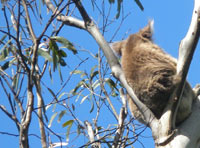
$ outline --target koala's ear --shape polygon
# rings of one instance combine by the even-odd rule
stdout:
[[[154,31],[154,20],[151,20],[147,23],[149,24],[140,31],[140,32],[142,36],[142,37],[146,38],[150,40],[152,40],[152,36]]]
[[[124,49],[126,42],[126,40],[121,40],[123,41],[118,41],[110,44],[110,46],[115,53],[119,56],[123,55],[122,54],[122,50]]]

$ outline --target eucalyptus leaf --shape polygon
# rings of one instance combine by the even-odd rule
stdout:
[[[109,85],[112,90],[116,89],[117,91],[116,84],[112,79],[109,78],[104,81]]]
[[[74,120],[70,120],[66,122],[63,124],[63,127],[68,126],[66,134],[66,141],[69,141],[69,138],[70,130],[73,124]]]
[[[58,51],[59,57],[67,57],[67,55],[63,50],[60,50]]]
[[[60,79],[63,83],[63,81],[62,73],[60,67],[61,64],[59,62],[58,66],[57,66],[60,78]]]
[[[8,47],[10,43],[12,40],[11,38],[8,42],[7,40],[7,43],[1,48],[0,55],[0,61],[4,61],[7,57],[9,54],[9,48]]]
[[[66,113],[66,110],[64,110],[59,113],[58,122],[60,122],[62,118]]]
[[[0,44],[1,45],[6,38],[7,36],[7,34],[5,34],[0,40],[1,41]]]
[[[55,112],[52,116],[49,122],[48,127],[50,128],[52,124],[53,120],[54,120],[58,113],[59,112]]]
[[[58,51],[59,49],[57,44],[54,40],[50,40],[49,43],[49,47],[52,51],[53,57],[53,70],[54,72],[57,67],[58,61],[59,61],[58,58]]]
[[[9,61],[5,62],[3,65],[2,67],[1,65],[2,70],[6,70],[9,66]]]
[[[90,99],[91,101],[91,106],[90,113],[92,113],[94,109],[94,103],[92,99]]]
[[[121,4],[123,0],[118,0],[117,3],[117,13],[116,18],[118,19],[120,15],[121,9]]]
[[[139,1],[141,0],[135,0],[136,3],[143,12],[144,8],[141,2]]]
[[[80,74],[84,73],[80,70],[75,70],[70,73],[71,74]]]
[[[40,48],[38,50],[38,55],[40,55],[46,59],[47,60],[51,62],[53,61],[52,57],[51,56],[48,52],[43,50]]]
[[[73,124],[74,120],[69,120],[65,122],[62,126],[63,127],[69,126]]]
[[[91,81],[97,74],[98,76],[98,71],[95,71],[95,72],[91,74],[91,79],[90,77]]]
[[[55,36],[50,38],[60,43],[66,48],[73,52],[73,54],[77,54],[77,51],[72,43],[68,40],[63,37],[57,36]]]
[[[67,65],[63,58],[60,58],[59,62],[61,66],[66,66]]]
[[[89,95],[87,95],[83,97],[80,103],[81,104],[87,99]]]

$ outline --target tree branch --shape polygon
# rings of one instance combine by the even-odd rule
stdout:
[[[121,87],[120,92],[120,98],[121,96],[123,106],[122,107],[120,111],[120,114],[118,120],[118,128],[116,132],[116,135],[115,135],[113,143],[112,148],[116,148],[120,147],[120,145],[119,141],[123,135],[124,126],[124,122],[127,115],[127,103],[125,95],[123,90]]]
[[[84,22],[80,20],[70,16],[65,16],[61,14],[57,16],[57,20],[60,21],[61,21],[65,24],[71,26],[76,27],[80,29],[86,29],[85,26]],[[56,10],[54,6],[50,0],[45,0],[45,4],[47,5],[48,9],[50,9],[54,14],[56,11]],[[56,12],[59,13],[59,12],[60,11]]]
[[[179,54],[177,66],[177,75],[180,76],[181,80],[179,85],[177,88],[177,94],[178,102],[176,107],[175,114],[173,118],[174,123],[175,121],[176,115],[181,99],[182,93],[184,89],[184,86],[188,71],[192,60],[193,56],[195,50],[199,39],[200,33],[200,1],[198,0],[194,0],[194,6],[193,13],[190,26],[186,35],[180,43],[179,50]]]
[[[43,118],[42,113],[42,109],[44,108],[43,99],[41,91],[40,81],[41,79],[38,73],[36,75],[36,76],[34,80],[35,80],[35,84],[37,92],[36,91],[37,95],[38,105],[37,104],[38,110],[38,117],[40,130],[41,136],[41,140],[42,148],[47,148],[47,144],[45,131]],[[38,68],[37,66],[37,71],[38,72]]]
[[[26,0],[23,0],[22,3],[25,10],[27,22],[28,22],[28,26],[31,34],[32,39],[35,44],[36,41],[36,36],[33,30],[33,29],[31,21],[28,10],[26,2]],[[20,15],[19,13],[18,15]]]
[[[171,139],[175,132],[176,125],[176,117],[179,106],[182,98],[181,98],[185,85],[186,78],[190,65],[195,49],[199,39],[200,33],[200,1],[198,0],[194,0],[194,6],[193,13],[190,26],[186,35],[181,42],[179,48],[179,56],[177,66],[177,76],[180,80],[169,101],[165,109],[164,113],[160,119],[160,122],[159,127],[163,130],[159,130],[155,128],[155,132],[153,129],[152,131],[155,135],[156,136],[160,136],[155,138],[159,140],[154,141],[159,145],[165,144],[167,142]],[[158,133],[157,131],[159,131],[159,135]]]
[[[85,29],[83,30],[87,29],[85,27],[85,23],[82,21],[73,17],[69,16],[59,15],[57,18],[58,21],[61,21],[65,24],[71,26],[76,27],[80,29]]]
[[[3,105],[0,105],[0,108],[10,119],[14,121],[17,126],[18,130],[19,128],[19,126],[20,124],[18,120],[15,115],[10,114]]]

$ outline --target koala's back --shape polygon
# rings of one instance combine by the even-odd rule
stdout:
[[[138,97],[143,103],[147,105],[147,107],[151,109],[157,118],[161,117],[164,107],[165,107],[174,88],[176,69],[176,61],[171,57],[167,54],[162,51],[158,46],[147,40],[143,40],[135,35],[131,35],[128,39],[122,53],[122,67],[126,77],[127,81],[134,91]]]

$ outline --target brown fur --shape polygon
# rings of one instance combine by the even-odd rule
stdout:
[[[128,39],[113,44],[112,46],[115,51],[122,56],[121,62],[122,68],[124,72],[128,83],[133,89],[138,98],[153,112],[158,119],[160,118],[166,105],[168,102],[169,98],[173,91],[177,83],[176,72],[176,60],[172,57],[167,54],[158,46],[152,42],[152,21],[148,25],[137,33],[129,36]],[[188,105],[184,105],[184,109],[187,109],[181,116],[178,120],[182,121],[188,116],[191,110],[191,106],[192,102],[190,98],[190,100],[185,100]],[[129,97],[129,104],[131,111],[135,117],[140,115],[136,107]],[[186,87],[189,91],[193,98],[193,93],[191,88],[187,82]]]

